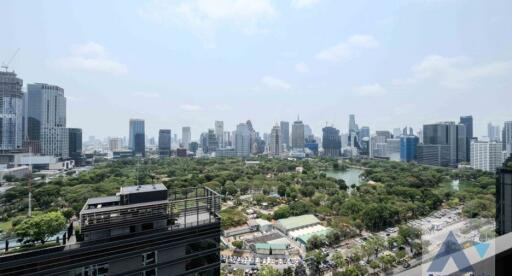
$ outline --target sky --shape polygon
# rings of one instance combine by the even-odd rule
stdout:
[[[441,121],[458,121],[461,115],[474,115],[475,135],[485,136],[487,123],[499,124],[512,119],[512,16],[512,1],[443,0],[350,1],[328,0],[279,0],[95,1],[51,1],[3,0],[0,4],[2,31],[0,42],[0,61],[6,61],[20,47],[18,54],[9,65],[25,83],[42,82],[62,86],[67,98],[68,127],[81,127],[85,137],[128,136],[129,118],[145,118],[147,135],[157,137],[158,129],[167,128],[181,136],[181,126],[191,126],[193,138],[214,125],[215,120],[224,120],[225,130],[234,130],[237,124],[250,119],[259,133],[270,132],[272,126],[281,120],[292,121],[299,116],[319,136],[324,125],[332,125],[346,132],[348,127],[348,114],[355,114],[358,126],[369,126],[372,131],[411,126],[418,131],[423,124]]]

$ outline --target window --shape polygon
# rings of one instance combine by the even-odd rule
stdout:
[[[156,268],[152,268],[154,269],[147,270],[143,272],[143,276],[157,276],[157,270]]]
[[[104,276],[108,275],[109,271],[109,264],[105,263],[101,263],[103,264],[96,264],[84,267],[71,270],[70,275],[73,276]]]
[[[146,266],[153,265],[157,263],[157,252],[155,251],[151,252],[150,252],[142,254],[142,262],[144,266]]]

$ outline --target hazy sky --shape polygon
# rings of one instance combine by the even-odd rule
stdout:
[[[17,48],[22,48],[10,66],[26,82],[44,82],[62,86],[68,99],[68,127],[82,127],[85,136],[128,136],[128,118],[142,118],[146,120],[146,133],[155,137],[159,128],[170,128],[181,135],[181,126],[190,125],[195,139],[201,131],[214,127],[214,120],[224,120],[226,130],[233,130],[237,123],[251,119],[259,133],[269,132],[274,122],[282,120],[294,121],[298,113],[318,136],[326,122],[346,132],[349,113],[355,113],[358,125],[369,125],[372,131],[412,125],[416,130],[424,123],[453,120],[457,122],[460,115],[474,115],[476,135],[485,135],[487,122],[503,125],[504,120],[512,120],[512,1],[414,0],[404,1],[268,0],[108,1],[4,1],[0,3],[1,32],[0,41],[0,60],[6,60]]]

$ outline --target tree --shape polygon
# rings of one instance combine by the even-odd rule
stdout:
[[[284,197],[286,194],[287,189],[286,185],[282,184],[280,184],[277,189],[277,191],[279,195],[279,196]]]
[[[282,275],[285,276],[293,276],[294,274],[292,267],[288,266],[290,267],[286,267],[283,271]]]
[[[379,257],[379,261],[380,261],[382,265],[382,269],[385,271],[387,271],[392,267],[396,260],[396,257],[391,253],[387,253],[389,254],[385,254]]]
[[[35,242],[38,241],[43,244],[51,237],[55,235],[63,229],[66,225],[66,221],[63,215],[59,212],[48,212],[50,213],[36,215],[36,216],[25,218],[20,224],[15,227],[14,231],[17,237],[21,239]]]
[[[331,230],[333,231],[329,231],[326,235],[326,241],[330,246],[334,246],[340,243],[342,236],[340,232],[335,230]]]
[[[280,207],[275,210],[273,215],[275,220],[279,219],[286,218],[290,216],[290,209],[289,207],[285,205]]]
[[[282,274],[279,270],[271,266],[267,265],[266,265],[262,267],[258,275],[261,276],[281,276]]]
[[[320,265],[325,261],[326,257],[320,250],[315,250],[308,253],[306,258],[311,274],[318,274],[320,270]]]
[[[238,249],[242,249],[243,245],[243,241],[239,240],[236,240],[232,242],[232,245]]]
[[[345,267],[346,266],[346,262],[345,258],[341,252],[340,251],[336,251],[332,256],[331,259],[334,263],[338,269],[341,269]]]
[[[325,240],[321,237],[317,235],[313,235],[308,239],[306,248],[309,250],[313,250],[321,248],[325,243]]]

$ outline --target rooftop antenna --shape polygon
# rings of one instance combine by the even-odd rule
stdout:
[[[4,62],[2,63],[1,68],[5,70],[5,72],[7,72],[10,64],[18,53],[20,49],[21,48],[17,48],[12,56]]]

